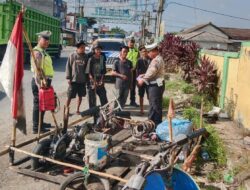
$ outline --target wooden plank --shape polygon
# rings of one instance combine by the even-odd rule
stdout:
[[[149,160],[153,160],[155,158],[153,156],[139,153],[134,151],[122,150],[120,151],[123,153],[133,155],[139,157],[143,159]]]
[[[29,155],[33,157],[45,160],[55,164],[72,168],[82,171],[84,168],[84,167],[68,163],[63,162],[58,160],[56,160],[43,156],[39,155],[23,150],[14,147],[10,147],[10,149],[24,154]],[[99,176],[116,180],[126,183],[127,183],[127,180],[125,180],[119,177],[102,172],[97,171],[90,169],[88,170],[90,174],[94,174]]]
[[[125,177],[124,175],[124,179],[129,180],[131,176],[135,174],[135,167],[131,167],[130,170],[126,175]],[[120,182],[113,188],[116,189],[121,189],[124,185],[125,184]]]
[[[24,175],[29,176],[40,179],[47,181],[52,183],[59,184],[62,182],[62,179],[57,179],[59,178],[48,174],[38,172],[27,169],[21,168],[10,167],[10,169],[16,172]]]
[[[15,146],[16,148],[20,148],[24,146],[32,143],[33,142],[38,141],[38,140],[48,136],[54,133],[55,133],[55,129],[54,129],[50,131],[40,135],[40,138],[37,137],[37,136],[33,138],[23,142]],[[2,156],[10,151],[10,146],[7,147],[7,148],[0,152],[0,156]]]
[[[104,171],[107,173],[115,176],[122,177],[127,171],[128,173],[129,169],[128,167],[115,166],[111,167],[113,166],[110,167]],[[114,180],[113,181],[114,183]]]
[[[118,132],[118,133],[113,136],[112,137],[112,146],[115,146],[119,144],[123,141],[129,138],[130,136],[131,138],[131,131],[128,129],[124,129]]]
[[[50,135],[55,133],[56,129],[54,129],[52,130],[47,132],[43,134],[41,134],[39,138],[37,136],[33,138],[23,142],[15,146],[16,148],[20,148],[27,145],[39,140]],[[70,123],[68,127],[71,127],[82,121],[84,121],[88,119],[89,118],[91,117],[89,116],[85,116],[81,118],[71,123]],[[2,156],[6,154],[10,151],[10,147],[9,146],[7,147],[3,150],[0,152],[0,156]]]

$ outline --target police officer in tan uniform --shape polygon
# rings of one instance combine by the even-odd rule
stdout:
[[[163,93],[165,88],[164,79],[164,62],[162,57],[159,53],[158,46],[157,42],[153,44],[145,46],[148,52],[148,56],[152,59],[147,70],[145,74],[140,75],[137,79],[139,87],[140,85],[141,87],[144,83],[148,85],[149,103],[150,108],[149,109],[149,113],[148,118],[154,122],[156,126],[160,123],[162,122],[162,105]]]

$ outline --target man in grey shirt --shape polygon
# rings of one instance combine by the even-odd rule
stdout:
[[[77,109],[76,113],[80,115],[80,111],[79,111],[82,100],[82,97],[86,95],[86,75],[85,71],[88,59],[88,57],[85,53],[85,48],[86,44],[83,40],[79,40],[81,41],[77,42],[76,47],[77,47],[76,52],[72,53],[69,57],[66,66],[66,78],[68,81],[69,86],[68,89],[67,93],[68,97],[66,102],[66,106],[69,107],[71,100],[72,99],[76,97],[76,93],[78,96]]]
[[[123,46],[122,48],[121,46],[119,58],[114,62],[111,74],[116,77],[116,80],[115,87],[118,91],[118,100],[122,108],[123,107],[124,107],[126,102],[131,84],[132,68],[132,62],[130,61],[126,58],[128,53],[129,48],[127,46]]]

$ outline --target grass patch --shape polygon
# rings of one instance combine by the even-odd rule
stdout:
[[[207,179],[211,182],[218,182],[222,180],[223,179],[223,175],[222,171],[216,170],[212,171],[214,172],[209,172],[207,175]]]
[[[171,92],[175,92],[179,90],[183,93],[186,94],[191,94],[196,92],[196,90],[194,86],[193,85],[182,80],[177,80],[173,81],[167,81],[165,85],[166,90],[170,91]]]
[[[182,85],[181,88],[182,92],[186,94],[191,94],[196,92],[196,91],[195,87],[191,84],[186,83]]]

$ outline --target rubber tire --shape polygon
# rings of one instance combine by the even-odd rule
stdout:
[[[33,150],[33,153],[38,155],[47,156],[48,156],[50,148],[50,145],[52,141],[51,139],[44,139],[38,143]],[[39,158],[32,157],[31,160],[31,169],[34,170],[35,170],[43,165],[43,163],[41,163]]]
[[[67,186],[75,180],[82,180],[83,182],[84,174],[82,172],[78,172],[74,174],[73,174],[68,177],[67,178],[60,186],[60,190],[66,190]],[[105,188],[101,190],[110,190],[110,184],[108,180],[94,175],[90,174],[89,179],[91,179],[95,178],[99,180],[102,184],[104,187]],[[85,190],[89,190],[85,187],[87,186],[80,186],[82,187],[78,187],[77,189]]]

